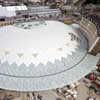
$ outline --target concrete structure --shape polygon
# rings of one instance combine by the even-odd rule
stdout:
[[[56,88],[62,88],[63,86],[71,84],[76,81],[79,80],[96,68],[96,63],[100,57],[98,54],[100,51],[100,32],[98,35],[98,29],[95,23],[94,23],[89,19],[83,16],[80,22],[74,19],[71,20],[73,20],[71,24],[67,25],[63,23],[63,20],[61,20],[62,22],[59,22],[59,17],[62,19],[67,19],[66,17],[67,15],[62,16],[62,14],[61,9],[52,9],[48,6],[42,6],[38,5],[38,7],[28,7],[28,9],[15,9],[16,7],[13,9],[8,7],[8,11],[13,11],[17,14],[16,15],[15,17],[11,17],[9,18],[14,18],[13,21],[4,22],[0,22],[0,78],[0,88],[2,88],[0,91],[0,99],[7,98],[9,97],[10,99],[15,100],[32,100],[32,92],[34,91],[38,91],[40,92],[35,92],[36,96],[35,97],[36,100],[38,95],[39,94],[43,95],[43,100],[53,100],[58,99],[55,97],[59,97],[63,100],[67,99],[63,96],[58,96],[55,91]],[[76,1],[70,0],[64,0],[63,3],[68,4],[67,6],[63,6],[68,12],[73,11],[72,12],[68,14],[74,14],[77,12],[79,13],[79,17],[81,17],[81,15],[78,10],[80,9],[74,9],[75,7],[72,8],[73,3],[80,6],[84,0],[82,1],[74,0]],[[85,88],[77,91],[83,93],[78,95],[78,100],[82,100],[81,99],[85,100],[87,95],[84,91],[88,91],[86,87],[83,87]],[[27,3],[34,0],[18,0],[21,2],[25,2]],[[49,90],[47,89],[51,89],[51,91],[40,91],[43,90]],[[39,0],[35,0],[35,2],[42,2]],[[14,90],[13,92],[9,92],[8,90]],[[74,22],[78,23],[77,24],[73,23]],[[2,90],[2,89],[6,89],[7,90]],[[21,91],[22,92],[17,92],[17,91]],[[98,64],[97,66],[99,66],[99,62]]]
[[[100,50],[100,37],[98,35],[98,31],[96,25],[89,20],[83,17],[82,18],[81,22],[80,20],[80,25],[82,25],[86,30],[87,36],[89,40],[89,51],[88,52],[94,55],[96,55]]]
[[[75,24],[71,25],[65,25],[64,23],[57,21],[46,21],[42,22],[36,21],[34,22],[29,22],[17,23],[13,25],[5,27],[2,27],[0,31],[1,32],[0,47],[1,48],[0,55],[0,62],[1,60],[0,66],[1,68],[0,73],[1,79],[0,77],[1,84],[0,82],[0,87],[5,89],[21,91],[36,91],[52,89],[60,87],[62,87],[67,84],[69,84],[76,81],[80,79],[86,75],[92,70],[94,69],[99,57],[95,56],[93,56],[87,53],[88,48],[88,43],[87,39],[84,35],[84,32],[79,31],[81,27],[80,26]],[[9,32],[9,34],[5,33]],[[92,60],[93,62],[90,61]]]

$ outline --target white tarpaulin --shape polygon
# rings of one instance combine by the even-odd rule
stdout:
[[[8,11],[6,7],[0,7],[0,16],[2,17],[6,16],[4,17],[11,17],[16,15],[15,11]]]
[[[94,56],[90,55],[87,53],[88,43],[87,39],[84,37],[83,33],[79,33],[81,32],[75,29],[80,27],[77,25],[65,25],[64,23],[56,21],[46,21],[44,22],[34,22],[18,23],[12,26],[6,26],[1,28],[0,31],[0,88],[22,91],[33,91],[46,90],[61,87],[67,84],[69,84],[76,81],[80,79],[90,72],[90,71],[94,69],[96,64],[99,57]]]
[[[10,17],[15,16],[16,16],[16,11],[21,10],[27,10],[27,7],[25,6],[8,6],[4,7],[0,6],[0,16]]]
[[[27,10],[27,7],[25,6],[8,6],[6,7],[8,11],[14,11],[23,10]]]

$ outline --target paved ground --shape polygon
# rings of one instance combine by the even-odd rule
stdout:
[[[78,99],[76,100],[86,100],[87,96],[88,98],[89,91],[87,87],[82,84],[78,87]],[[95,99],[100,100],[100,97],[98,96],[95,97],[97,98]],[[94,93],[94,95],[95,95],[95,94]]]
[[[43,96],[42,100],[56,100],[57,98],[61,98],[61,100],[68,100],[66,99],[62,96],[58,96],[55,91],[41,91],[43,92],[39,92],[37,93],[36,91],[35,95],[38,95],[38,93],[42,96]],[[86,100],[87,96],[88,98],[88,93],[89,93],[88,89],[84,84],[80,84],[78,88],[78,96],[77,100]],[[20,97],[15,98],[12,100],[33,100],[31,98],[29,99],[26,97],[26,93],[22,93],[21,92]],[[100,96],[96,96],[96,100],[100,100]],[[30,95],[32,95],[31,92]],[[38,100],[37,98],[36,100]],[[10,93],[9,92],[9,94],[10,94]],[[15,93],[14,92],[14,94],[15,94]],[[0,97],[1,97],[1,96],[0,95]],[[0,98],[0,100],[1,100],[1,99]]]

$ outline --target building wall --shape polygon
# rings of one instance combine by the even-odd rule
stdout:
[[[97,29],[95,25],[90,21],[85,18],[82,18],[81,22],[80,20],[80,25],[82,25],[86,30],[85,29],[86,34],[85,34],[89,41],[89,51],[88,52],[94,55],[95,55],[100,52],[100,37],[98,36],[97,35]]]

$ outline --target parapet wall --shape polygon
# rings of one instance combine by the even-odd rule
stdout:
[[[85,34],[89,42],[89,48],[88,52],[94,55],[96,55],[99,51],[100,53],[100,38],[97,34],[97,30],[96,25],[92,23],[92,22],[87,19],[83,17],[82,18],[80,22],[80,25],[83,27],[86,34]]]

